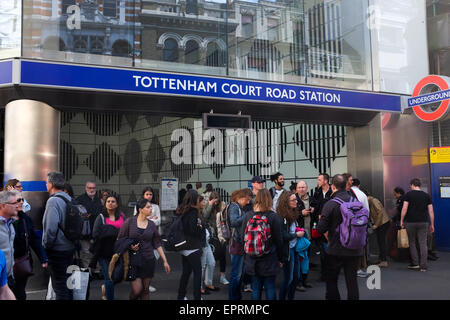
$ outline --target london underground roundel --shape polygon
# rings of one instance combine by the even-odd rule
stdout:
[[[433,75],[429,75],[421,80],[416,86],[413,92],[412,98],[408,99],[408,106],[413,108],[413,110],[417,117],[424,121],[429,122],[445,119],[448,116],[450,108],[450,78],[448,77]],[[435,104],[438,108],[431,109],[429,104]],[[437,87],[439,90],[436,91]]]

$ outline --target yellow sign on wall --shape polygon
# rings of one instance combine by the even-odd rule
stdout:
[[[435,148],[430,148],[430,162],[433,163],[450,163],[450,147],[433,147]]]

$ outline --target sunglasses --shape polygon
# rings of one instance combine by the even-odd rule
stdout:
[[[17,203],[24,202],[24,198],[18,198],[17,201]]]

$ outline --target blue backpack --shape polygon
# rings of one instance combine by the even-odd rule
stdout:
[[[349,249],[360,249],[364,247],[366,243],[367,228],[369,221],[369,212],[363,205],[363,204],[352,197],[348,203],[338,198],[331,199],[340,205],[340,209],[342,216],[342,223],[338,226],[336,231],[340,232],[340,242],[343,247]]]

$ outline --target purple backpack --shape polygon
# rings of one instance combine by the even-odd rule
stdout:
[[[369,220],[369,212],[363,205],[363,204],[352,197],[348,203],[338,198],[331,199],[340,205],[340,209],[342,216],[342,223],[338,226],[337,230],[340,234],[340,242],[343,247],[349,249],[360,249],[364,247],[366,243],[366,237],[367,227]]]

